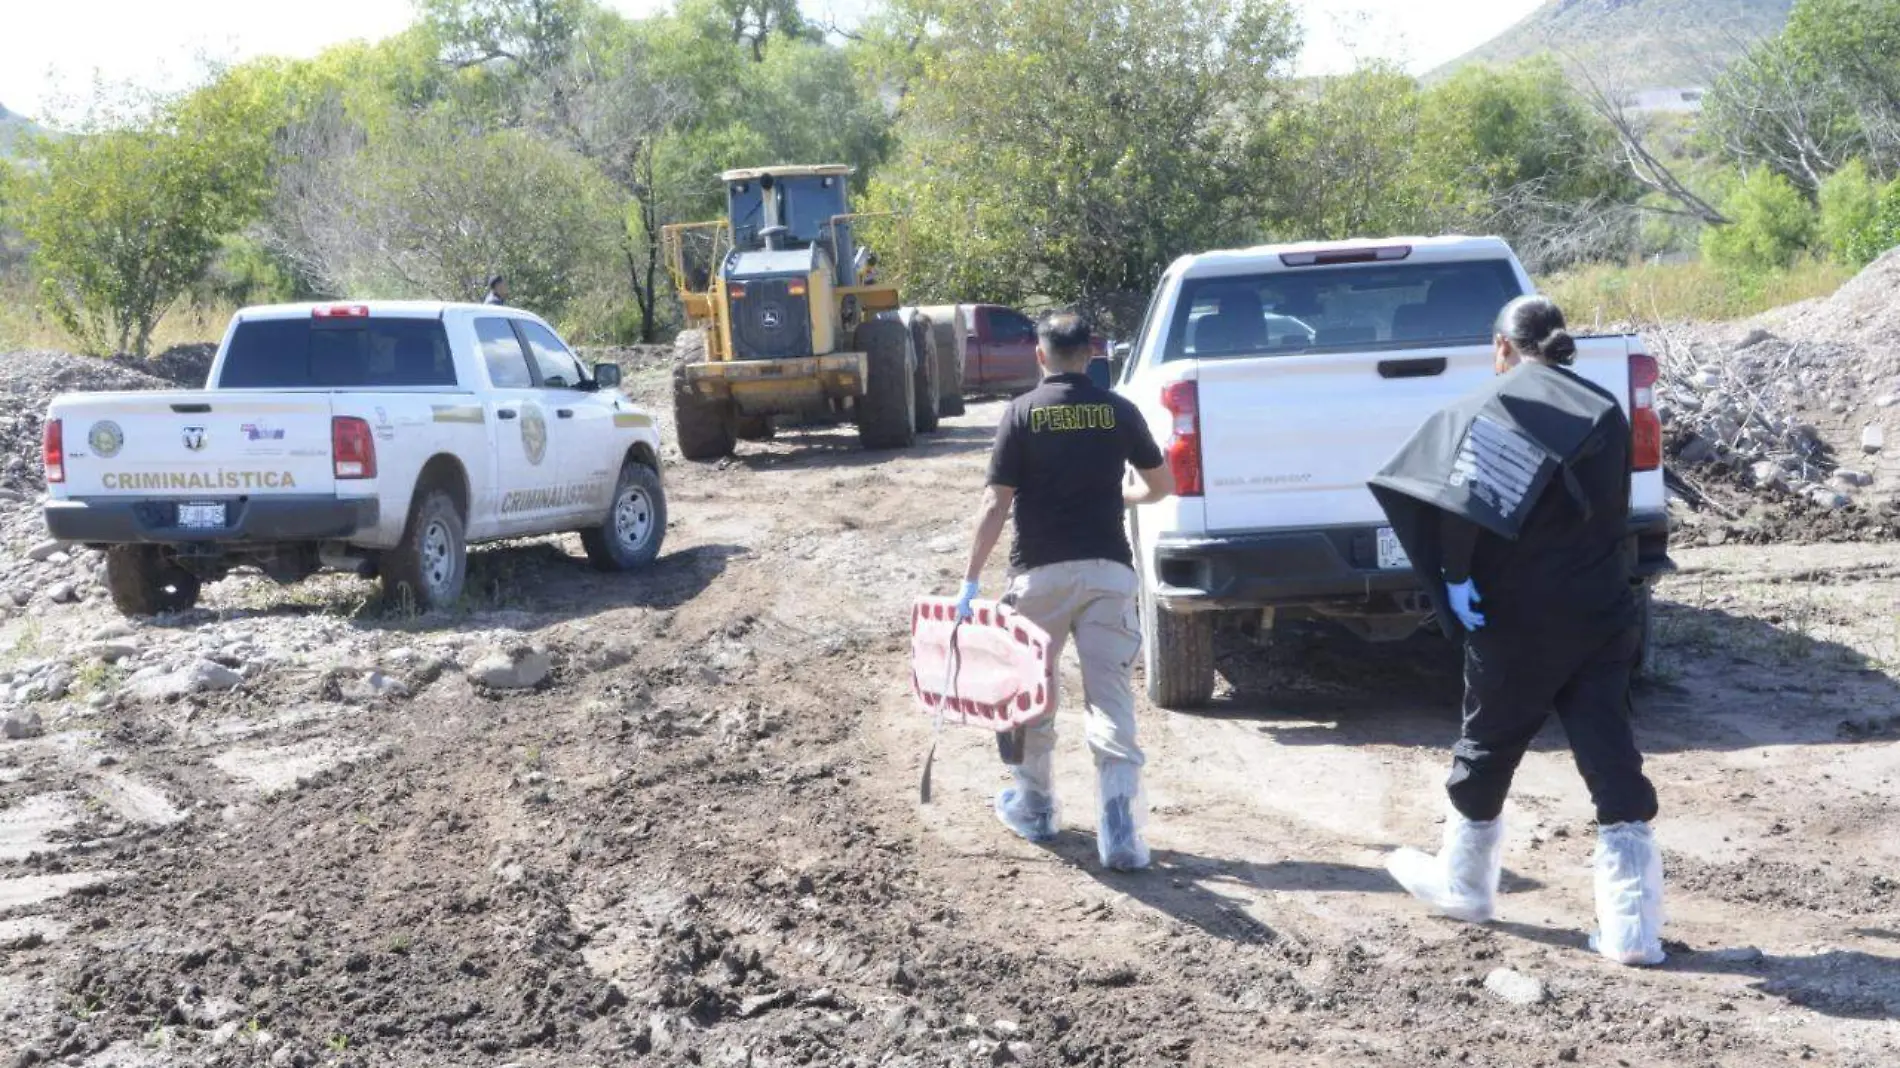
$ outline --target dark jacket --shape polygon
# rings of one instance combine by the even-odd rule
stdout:
[[[1446,632],[1456,638],[1462,631],[1445,601],[1445,582],[1473,580],[1490,628],[1597,633],[1628,625],[1635,612],[1630,580],[1632,543],[1627,524],[1630,481],[1629,424],[1614,396],[1570,371],[1528,361],[1432,417],[1369,484],[1436,605]]]

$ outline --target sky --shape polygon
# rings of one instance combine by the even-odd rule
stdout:
[[[33,118],[54,121],[78,113],[95,80],[162,90],[184,88],[201,80],[205,60],[232,62],[270,54],[306,57],[342,40],[388,37],[414,18],[409,0],[77,0],[0,0],[0,25],[5,31],[4,61],[0,63],[0,105]],[[1306,26],[1307,48],[1300,65],[1303,73],[1324,74],[1350,69],[1356,56],[1392,59],[1421,74],[1485,41],[1537,7],[1539,0],[1294,0]],[[850,22],[870,0],[805,0],[806,12]],[[610,6],[636,16],[668,7],[668,0],[604,0]]]

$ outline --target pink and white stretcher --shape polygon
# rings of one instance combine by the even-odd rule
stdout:
[[[914,603],[912,617],[912,687],[921,710],[949,724],[979,726],[1002,733],[1046,717],[1052,706],[1053,690],[1048,635],[1034,623],[1004,605],[983,601],[973,602],[971,619],[958,623],[955,599],[925,596]]]
[[[924,764],[920,786],[920,800],[929,803],[937,735],[945,723],[985,727],[1001,737],[1051,714],[1054,697],[1053,668],[1049,637],[1039,626],[1004,605],[980,600],[972,604],[972,618],[959,623],[955,598],[927,597],[918,599],[912,609],[912,688],[920,709],[935,719],[931,747]]]

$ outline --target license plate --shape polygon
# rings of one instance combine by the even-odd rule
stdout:
[[[1410,559],[1392,528],[1380,528],[1377,533],[1377,544],[1378,566],[1382,569],[1406,569],[1411,567]]]
[[[177,526],[186,529],[222,529],[226,524],[226,505],[222,503],[200,504],[196,502],[178,505]]]

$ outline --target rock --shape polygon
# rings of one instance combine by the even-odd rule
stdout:
[[[781,991],[771,994],[749,996],[741,1001],[739,1015],[743,1018],[750,1019],[769,1011],[791,1003],[792,997],[789,992]]]
[[[95,642],[82,648],[84,653],[108,664],[114,664],[137,655],[139,650],[136,644],[122,639]]]
[[[1752,965],[1760,963],[1765,959],[1765,955],[1761,949],[1751,946],[1746,946],[1712,951],[1695,954],[1699,958],[1716,964]]]
[[[1547,990],[1541,981],[1508,968],[1498,968],[1489,973],[1484,983],[1485,988],[1494,995],[1511,1004],[1523,1007],[1537,1004],[1546,999]]]
[[[69,603],[77,599],[74,586],[70,583],[61,582],[53,585],[46,590],[46,599],[55,604],[62,604]]]
[[[551,661],[546,651],[535,649],[519,648],[514,650],[492,652],[475,662],[469,673],[474,680],[487,687],[500,690],[532,688],[547,678],[551,671]]]
[[[198,693],[229,691],[235,689],[243,683],[244,677],[237,672],[209,660],[198,660],[189,666],[170,673],[140,674],[129,680],[126,689],[137,699],[149,701],[166,701]]]
[[[362,678],[343,687],[344,696],[353,700],[366,701],[380,699],[401,699],[411,696],[410,687],[401,680],[386,675],[379,671],[372,671]]]
[[[1774,335],[1765,329],[1757,328],[1750,331],[1735,347],[1735,351],[1740,351],[1752,348],[1766,342],[1774,339]]]
[[[1716,371],[1708,369],[1702,369],[1692,379],[1694,385],[1700,389],[1711,390],[1719,387],[1722,381],[1721,375]]]
[[[52,669],[38,684],[39,698],[47,701],[58,701],[69,695],[74,679],[72,672],[63,666]]]
[[[1841,492],[1823,487],[1814,487],[1810,492],[1810,498],[1816,505],[1831,511],[1837,511],[1848,507],[1852,502],[1851,498]]]
[[[1713,457],[1715,450],[1714,444],[1700,435],[1691,435],[1678,452],[1677,458],[1681,463],[1692,466],[1702,464]]]
[[[1861,440],[1861,445],[1864,453],[1872,455],[1882,452],[1884,448],[1884,428],[1878,424],[1871,424],[1864,428]]]
[[[1766,460],[1756,462],[1751,468],[1751,477],[1756,486],[1766,488],[1778,488],[1784,486],[1786,474],[1780,464]]]
[[[37,562],[44,562],[57,553],[61,553],[62,543],[56,540],[48,540],[36,544],[29,549],[26,555],[28,559]]]
[[[25,710],[17,710],[9,713],[0,722],[0,734],[11,740],[21,740],[37,737],[43,733],[43,724],[37,712]]]
[[[130,625],[122,621],[115,621],[101,627],[93,633],[92,637],[95,642],[109,642],[133,637],[136,632]]]
[[[1893,407],[1896,403],[1900,403],[1900,395],[1886,394],[1877,398],[1876,403],[1878,407],[1883,409]]]
[[[213,1047],[221,1048],[229,1044],[236,1036],[240,1028],[240,1023],[236,1021],[229,1021],[217,1028],[212,1034],[210,1040]]]
[[[1835,472],[1833,480],[1837,486],[1850,489],[1867,487],[1872,485],[1874,481],[1873,477],[1867,473],[1849,469],[1840,469]]]

